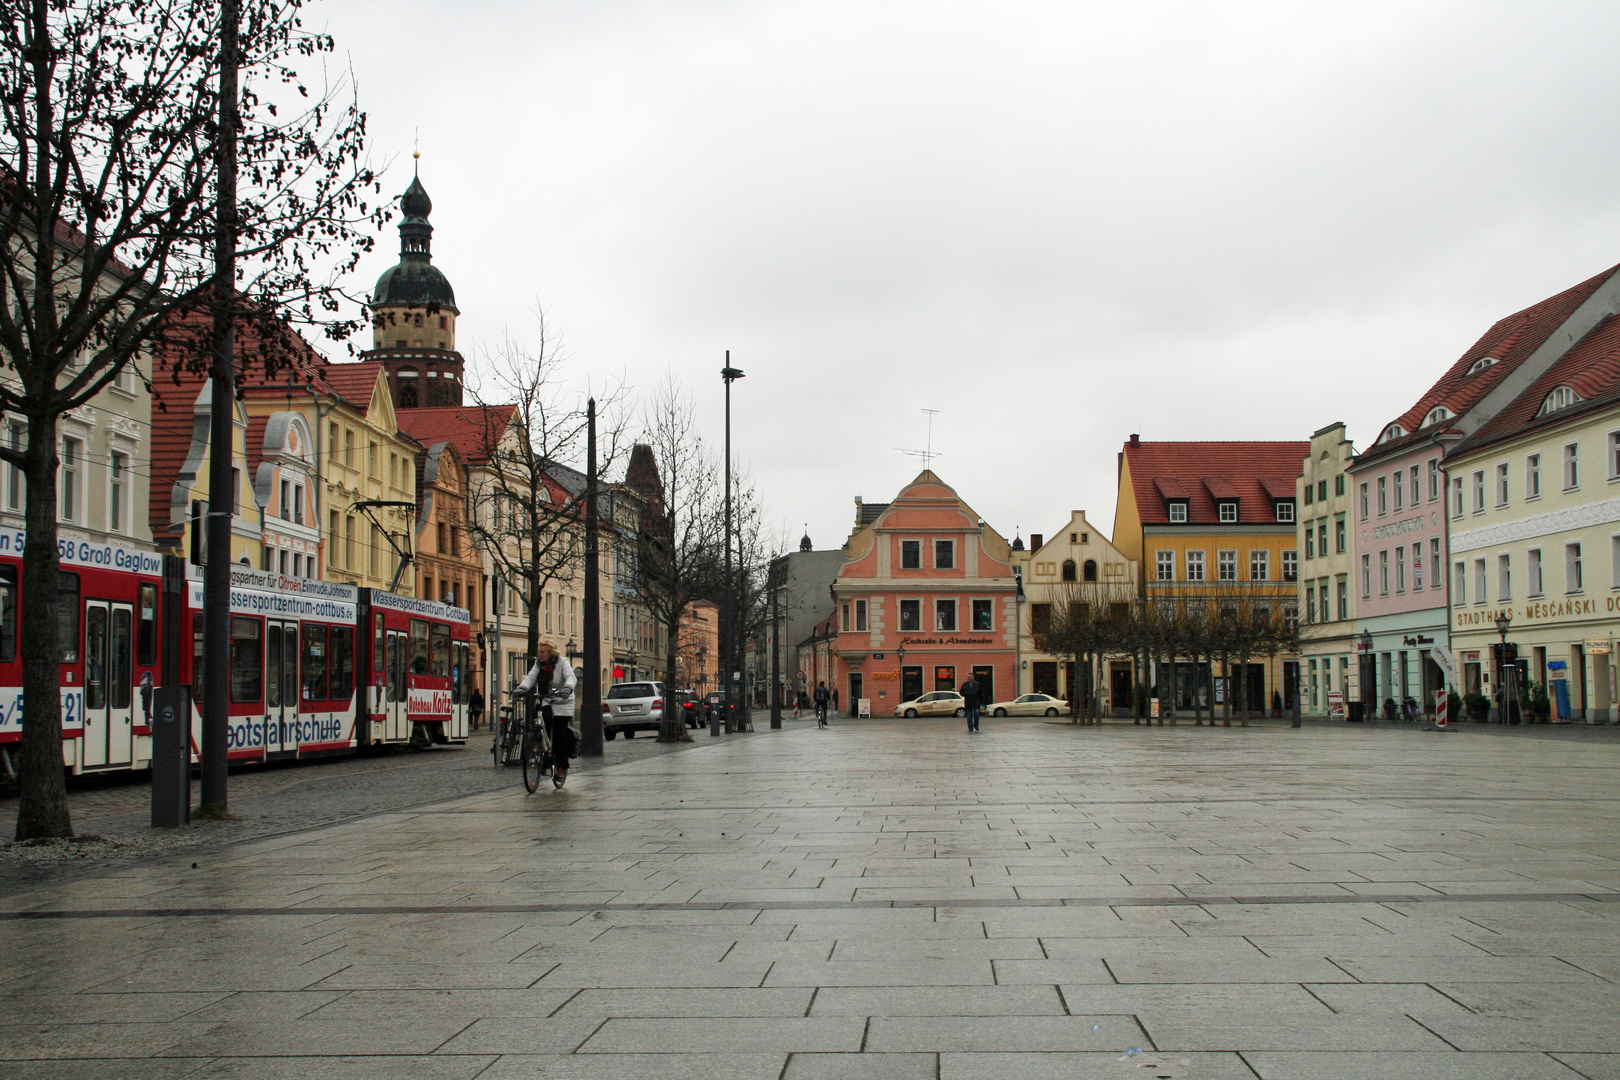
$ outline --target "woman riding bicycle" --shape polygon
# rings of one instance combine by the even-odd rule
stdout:
[[[534,693],[540,702],[546,728],[551,746],[554,787],[563,787],[574,744],[573,733],[569,723],[574,713],[573,696],[576,684],[575,675],[567,659],[558,654],[555,644],[549,641],[541,641],[538,646],[539,659],[515,690],[519,694]]]

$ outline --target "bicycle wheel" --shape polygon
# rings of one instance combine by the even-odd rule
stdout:
[[[532,730],[524,730],[521,756],[524,785],[529,793],[534,793],[538,788],[542,773],[540,743],[538,732]]]

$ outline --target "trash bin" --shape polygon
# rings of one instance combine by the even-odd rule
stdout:
[[[1348,703],[1348,713],[1347,722],[1360,722],[1364,720],[1364,703],[1359,701],[1353,701]]]

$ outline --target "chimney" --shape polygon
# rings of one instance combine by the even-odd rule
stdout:
[[[1134,447],[1140,446],[1140,437],[1138,433],[1132,433],[1129,438],[1130,445]]]
[[[1044,534],[1032,533],[1030,539],[1030,549],[1032,552],[1038,550],[1043,544]]]
[[[855,524],[858,529],[861,523],[863,500],[860,496],[854,497],[855,511]]]

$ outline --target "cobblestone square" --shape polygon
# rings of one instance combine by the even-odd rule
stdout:
[[[1620,1078],[1620,838],[1616,838],[1620,740],[1589,732],[1431,734],[1412,727],[1074,727],[1062,722],[987,719],[978,735],[953,720],[803,722],[577,769],[564,791],[525,796],[520,783],[208,849],[153,855],[13,892],[0,902],[0,1078],[343,1077],[779,1080],[783,1078],[1070,1078],[1152,1076],[1281,1080]]]

